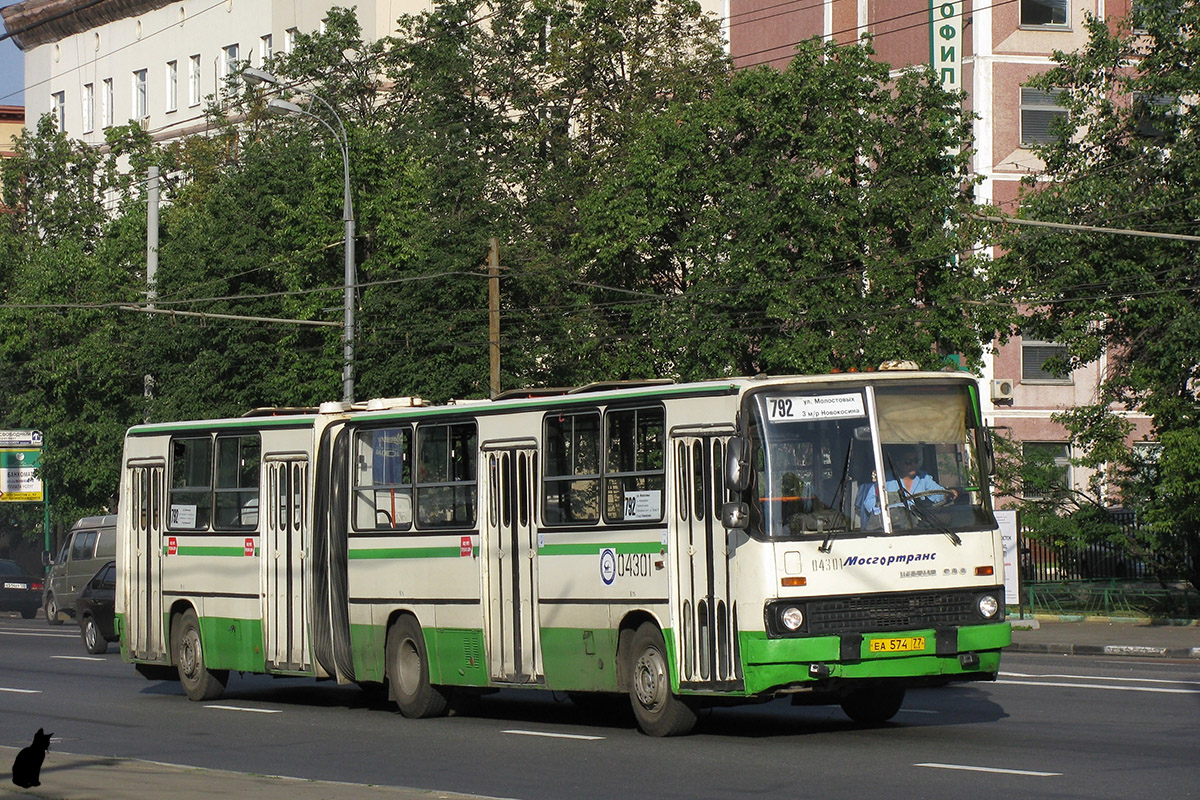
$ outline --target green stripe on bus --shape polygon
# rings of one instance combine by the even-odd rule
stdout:
[[[247,557],[244,546],[230,547],[208,546],[178,546],[175,553],[171,553],[168,546],[163,545],[163,556],[207,556],[230,557]],[[259,554],[259,548],[255,547],[254,552],[255,557]]]
[[[657,554],[663,551],[664,547],[661,542],[634,542],[630,543],[595,543],[542,545],[538,550],[538,556],[577,555],[598,555],[602,550],[611,549],[620,554]]]
[[[350,550],[347,556],[351,559],[402,559],[425,558],[465,558],[459,546],[449,547],[380,548]],[[478,548],[473,546],[472,551],[473,556],[478,553]]]

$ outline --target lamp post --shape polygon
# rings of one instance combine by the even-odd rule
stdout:
[[[350,188],[349,149],[348,137],[341,119],[333,106],[317,94],[309,92],[309,96],[323,104],[337,123],[337,130],[323,118],[294,103],[278,98],[270,99],[267,110],[276,115],[297,115],[309,117],[319,122],[333,135],[340,148],[343,162],[344,196],[343,200],[344,250],[343,400],[348,403],[354,402],[354,288],[356,283],[355,262],[355,225]],[[263,70],[248,67],[242,71],[242,77],[251,85],[266,84],[279,87],[282,83],[276,76]]]

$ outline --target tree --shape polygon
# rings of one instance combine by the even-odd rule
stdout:
[[[1175,565],[1194,586],[1200,587],[1200,522],[1190,510],[1200,506],[1200,486],[1183,467],[1195,446],[1200,372],[1200,278],[1196,243],[1179,240],[1018,228],[1004,239],[1010,254],[997,269],[1022,282],[1033,314],[1023,325],[1032,335],[1067,346],[1058,368],[1064,372],[1105,357],[1107,366],[1096,404],[1062,416],[1077,448],[1093,463],[1113,464],[1112,480],[1123,487],[1125,502],[1141,508],[1156,551],[1186,554]],[[1034,86],[1057,92],[1067,115],[1057,124],[1055,140],[1036,149],[1046,168],[1027,181],[1020,215],[1043,221],[1193,234],[1200,204],[1193,188],[1200,177],[1200,112],[1193,101],[1200,91],[1200,53],[1195,48],[1200,6],[1163,1],[1137,4],[1131,20],[1116,25],[1088,17],[1089,44],[1076,53],[1055,53],[1056,67],[1033,81]],[[1150,482],[1125,441],[1127,430],[1114,417],[1123,408],[1149,413],[1161,450],[1161,461]]]
[[[577,257],[588,260],[585,275],[595,282],[644,293],[625,316],[631,329],[652,331],[652,357],[640,359],[648,371],[681,377],[865,369],[890,359],[912,359],[927,367],[944,368],[947,356],[958,355],[971,367],[1008,314],[980,303],[994,292],[986,272],[970,255],[975,235],[966,120],[960,113],[960,98],[942,91],[931,71],[910,71],[890,80],[888,65],[873,60],[869,42],[848,47],[811,41],[800,46],[791,64],[783,72],[765,67],[735,72],[714,83],[711,92],[673,104],[665,113],[646,116],[625,150],[624,163],[589,200],[584,217],[591,224],[576,246]],[[637,354],[628,352],[616,360],[638,362]]]
[[[116,169],[116,156],[145,149],[143,134],[128,127],[110,131],[108,153],[66,139],[47,115],[15,141],[15,155],[3,163],[4,200],[12,211],[4,216],[0,236],[5,268],[0,280],[0,372],[5,401],[0,417],[3,427],[42,429],[46,442],[41,471],[56,521],[68,524],[79,516],[114,507],[123,431],[140,416],[143,372],[137,358],[139,319],[116,310],[119,304],[137,302],[144,284],[140,272],[145,250],[144,206],[139,211],[132,187]],[[117,208],[106,207],[106,199],[117,198]]]

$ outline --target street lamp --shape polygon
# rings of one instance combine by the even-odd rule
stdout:
[[[309,117],[321,123],[333,136],[340,147],[343,163],[344,191],[343,210],[344,232],[344,313],[343,336],[343,401],[351,404],[354,400],[354,290],[356,281],[355,264],[355,224],[350,190],[349,147],[348,137],[341,119],[332,105],[315,93],[309,92],[309,96],[323,104],[337,123],[337,130],[323,118],[294,103],[276,97],[269,101],[268,106],[270,113],[278,115],[297,115]],[[274,74],[248,66],[242,73],[242,77],[251,85],[265,84],[278,87],[283,84]]]

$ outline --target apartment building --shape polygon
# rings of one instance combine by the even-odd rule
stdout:
[[[105,128],[136,120],[158,138],[169,139],[204,129],[204,102],[225,85],[225,78],[247,64],[260,68],[274,52],[290,50],[299,32],[317,32],[334,0],[290,2],[275,0],[28,0],[0,9],[5,25],[24,54],[26,104],[31,122],[47,112],[54,114],[58,126],[74,138],[93,144],[103,143]],[[423,11],[431,5],[428,0],[378,0],[356,6],[365,37],[372,40],[392,33],[398,16]]]
[[[349,4],[327,0],[28,0],[0,9],[5,26],[24,53],[26,102],[30,121],[52,112],[61,130],[82,141],[97,144],[104,142],[104,129],[135,119],[157,138],[168,139],[203,130],[205,101],[225,85],[225,79],[242,65],[260,67],[273,52],[290,50],[298,33],[318,31],[330,6],[354,4],[365,39],[374,40],[394,33],[397,18],[432,8],[433,0],[373,0],[367,3]],[[725,18],[727,0],[701,0],[702,9]]]
[[[1020,179],[1043,167],[1028,145],[1047,139],[1052,118],[1065,113],[1048,93],[1024,87],[1030,77],[1050,69],[1053,51],[1072,51],[1086,44],[1085,14],[1124,19],[1135,0],[803,0],[781,3],[776,0],[731,0],[729,23],[731,55],[739,68],[760,64],[786,65],[796,44],[814,37],[844,43],[856,42],[862,34],[871,34],[878,58],[898,69],[917,64],[933,63],[945,83],[966,92],[965,110],[978,114],[974,129],[976,150],[973,171],[983,180],[977,191],[980,201],[997,205],[1007,214],[1016,211]],[[1076,487],[1083,489],[1091,476],[1082,470],[1071,471],[1066,432],[1050,418],[1056,412],[1096,400],[1105,365],[1104,360],[1061,378],[1044,369],[1047,360],[1061,349],[1055,343],[1017,337],[997,348],[986,364],[981,386],[986,418],[996,429],[1026,449],[1038,449],[1053,456]],[[1148,417],[1131,414],[1135,426],[1134,441],[1142,441],[1151,431]]]

